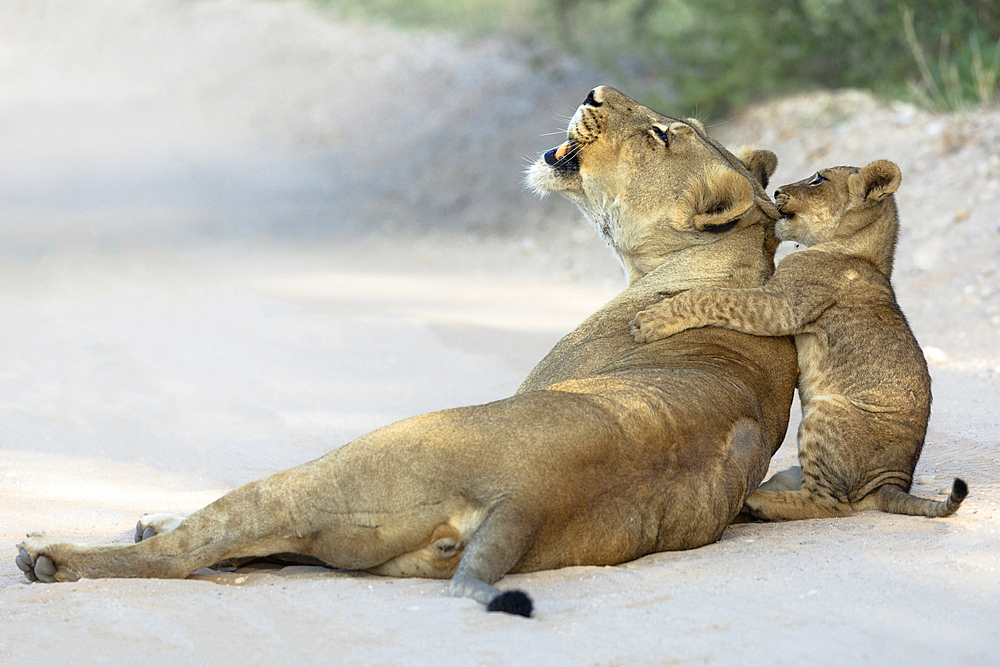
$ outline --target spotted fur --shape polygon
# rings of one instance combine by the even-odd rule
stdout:
[[[881,159],[862,168],[838,167],[820,170],[815,176],[777,189],[776,202],[785,217],[775,226],[778,237],[810,246],[785,258],[765,286],[753,289],[697,288],[670,297],[637,314],[632,332],[640,343],[657,340],[687,329],[708,326],[723,327],[760,336],[795,335],[800,371],[798,389],[804,414],[798,433],[800,479],[797,488],[789,488],[787,481],[757,490],[748,500],[745,507],[757,518],[774,520],[840,516],[870,508],[897,513],[939,517],[955,513],[968,491],[964,482],[958,479],[945,503],[922,499],[909,495],[914,469],[923,446],[931,405],[930,377],[921,350],[896,300],[889,280],[898,230],[898,215],[893,195],[901,181],[897,166]]]

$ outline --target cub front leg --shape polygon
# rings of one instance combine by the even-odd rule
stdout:
[[[676,300],[680,295],[668,297],[652,305],[648,309],[638,312],[631,322],[631,331],[635,340],[640,343],[647,343],[666,338],[687,329],[701,326],[690,311],[685,312],[683,303]]]
[[[782,336],[800,333],[804,325],[814,320],[829,303],[823,299],[818,310],[813,303],[815,298],[803,299],[760,288],[751,289],[697,288],[664,299],[637,313],[632,323],[632,333],[637,342],[644,343],[662,339],[691,328],[715,326],[760,336]]]

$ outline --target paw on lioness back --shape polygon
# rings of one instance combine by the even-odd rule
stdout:
[[[667,338],[687,329],[697,326],[696,320],[676,311],[661,306],[673,296],[672,294],[656,304],[656,307],[638,312],[630,323],[631,332],[637,343],[648,343]]]
[[[633,335],[640,343],[668,336],[689,328],[716,326],[759,336],[795,336],[800,372],[798,387],[804,413],[798,436],[801,487],[765,483],[746,500],[746,507],[754,517],[773,520],[843,516],[865,509],[935,517],[947,516],[956,511],[967,494],[966,484],[958,478],[946,502],[916,498],[909,494],[913,472],[924,443],[931,404],[930,379],[922,351],[896,302],[890,280],[899,222],[894,196],[902,180],[897,165],[879,159],[860,168],[845,166],[825,168],[808,178],[779,188],[774,197],[783,218],[774,225],[778,239],[802,243],[809,248],[784,258],[764,287],[750,289],[696,288],[668,297],[639,313],[633,323]]]

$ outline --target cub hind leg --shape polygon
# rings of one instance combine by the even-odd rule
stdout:
[[[844,415],[827,415],[821,408],[806,409],[798,434],[798,442],[800,467],[778,473],[753,492],[745,501],[745,509],[755,518],[765,520],[790,520],[850,516],[854,511],[849,501],[850,483],[845,480],[843,471],[850,465],[840,448],[844,438]]]

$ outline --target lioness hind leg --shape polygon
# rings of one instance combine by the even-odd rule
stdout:
[[[136,543],[176,530],[187,517],[187,515],[168,513],[152,513],[143,515],[137,523],[134,535],[134,542]],[[248,557],[225,560],[211,565],[211,569],[217,569],[221,566],[230,567],[241,567],[247,563],[261,561],[277,564],[321,564],[322,562],[310,557],[302,556],[293,563],[291,561],[292,554],[277,554],[270,557]]]
[[[64,542],[42,534],[30,534],[25,541],[18,545],[18,554],[15,558],[15,563],[30,581],[40,581],[44,583],[52,583],[78,580],[81,576],[67,564],[72,561],[91,552],[95,558],[100,558],[100,551],[106,547],[88,547]],[[185,519],[184,515],[161,513],[145,515],[137,524],[134,539],[136,543],[149,539],[156,535],[175,530]],[[116,549],[122,548],[113,546],[105,548]]]
[[[302,538],[296,537],[300,528],[292,525],[289,512],[247,512],[247,508],[262,508],[271,503],[281,503],[282,491],[287,491],[286,474],[280,474],[247,484],[227,494],[189,517],[178,522],[179,517],[160,515],[144,526],[142,520],[137,528],[139,542],[134,544],[97,546],[73,544],[42,534],[31,534],[20,544],[16,564],[30,580],[46,582],[73,581],[82,578],[137,577],[154,578],[184,578],[200,568],[231,558],[269,555],[274,553],[302,551]],[[147,528],[173,529],[166,533],[147,534]]]

